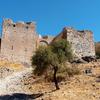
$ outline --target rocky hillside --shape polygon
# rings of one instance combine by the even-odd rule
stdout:
[[[99,60],[96,62],[85,63],[79,64],[75,64],[80,70],[81,71],[80,75],[75,75],[74,77],[66,78],[66,80],[59,83],[60,87],[60,90],[55,91],[55,88],[53,83],[49,83],[42,80],[44,79],[40,78],[34,77],[32,73],[32,69],[30,68],[22,67],[19,65],[20,67],[16,64],[12,66],[11,65],[13,64],[9,63],[11,64],[10,67],[4,67],[13,70],[7,75],[5,75],[5,77],[1,79],[0,77],[0,100],[16,100],[14,99],[21,100],[35,100],[33,99],[40,100],[100,100],[100,60]],[[3,63],[2,65],[4,65]],[[0,67],[2,67],[1,65]],[[7,63],[6,64],[7,66]]]
[[[84,64],[77,64],[77,65],[80,69],[81,70],[81,74],[70,78],[65,81],[60,83],[60,85],[61,89],[57,91],[54,91],[54,89],[53,84],[40,83],[33,85],[33,93],[37,91],[38,93],[38,89],[41,93],[44,93],[44,96],[41,97],[36,100],[100,100],[100,61],[97,62]],[[90,70],[90,72],[87,72],[87,70]]]

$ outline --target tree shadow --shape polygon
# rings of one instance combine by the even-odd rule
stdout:
[[[43,96],[43,93],[33,94],[29,94],[19,93],[15,93],[11,95],[4,95],[0,96],[0,100],[35,100],[35,99],[40,97]]]

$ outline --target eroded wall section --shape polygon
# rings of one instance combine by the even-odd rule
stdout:
[[[8,60],[22,62],[28,62],[29,64],[30,60],[30,59],[36,49],[38,35],[36,34],[35,25],[33,22],[23,23],[25,22],[19,22],[15,23],[10,19],[5,19],[3,22],[2,36],[1,45],[1,54],[5,56]]]

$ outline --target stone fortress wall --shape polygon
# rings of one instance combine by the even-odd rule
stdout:
[[[0,56],[3,57],[4,57],[11,61],[17,62],[21,62],[30,63],[30,61],[31,57],[36,50],[39,45],[47,45],[51,43],[60,39],[67,39],[67,41],[69,41],[72,46],[73,54],[74,52],[75,57],[79,58],[87,56],[95,56],[95,47],[93,38],[93,34],[92,32],[87,30],[79,31],[76,30],[70,27],[65,27],[60,34],[55,37],[43,36],[45,37],[40,36],[37,34],[35,24],[32,22],[26,22],[28,23],[23,22],[19,22],[15,23],[10,19],[5,19],[3,20],[2,31],[2,36],[0,40]]]
[[[1,46],[1,55],[5,56],[8,60],[20,62],[30,62],[30,59],[33,54],[33,53],[36,49],[37,42],[38,36],[35,29],[35,24],[32,22],[26,22],[28,23],[20,22],[15,23],[10,19],[5,19],[3,22],[2,31]]]
[[[95,55],[95,46],[93,38],[93,33],[91,31],[87,30],[80,31],[73,29],[75,28],[69,27],[65,27],[59,35],[55,37],[53,41],[56,41],[62,38],[64,39],[68,39],[66,40],[69,41],[70,45],[71,43],[73,54],[76,56],[74,57],[80,58],[88,56],[94,57]]]

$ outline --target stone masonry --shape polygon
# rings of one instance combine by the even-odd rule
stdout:
[[[15,23],[10,19],[4,19],[2,29],[1,47],[1,55],[8,59],[8,60],[16,62],[25,62],[29,63],[32,55],[33,55],[33,53],[36,49],[38,35],[36,34],[35,25],[33,22],[26,22],[28,23],[20,22]]]
[[[65,27],[60,34],[53,39],[53,41],[56,41],[60,39],[67,39],[68,42],[69,40],[70,45],[71,43],[73,53],[75,57],[79,58],[86,57],[86,56],[91,57],[89,56],[94,57],[95,55],[95,47],[93,37],[93,33],[92,32],[88,30],[78,31],[74,29],[71,27]]]
[[[95,48],[93,38],[93,34],[92,32],[87,30],[79,31],[76,30],[70,27],[65,27],[59,35],[54,38],[53,37],[45,36],[44,37],[40,36],[37,34],[35,24],[32,22],[26,22],[28,23],[23,22],[19,22],[15,23],[10,19],[5,19],[3,20],[2,31],[2,36],[0,40],[0,52],[1,50],[0,56],[0,60],[3,57],[13,62],[17,62],[30,63],[30,61],[31,57],[36,50],[36,48],[40,45],[47,45],[51,43],[60,39],[67,39],[67,41],[69,41],[72,47],[73,52],[74,56],[79,58],[87,56],[95,56]]]

